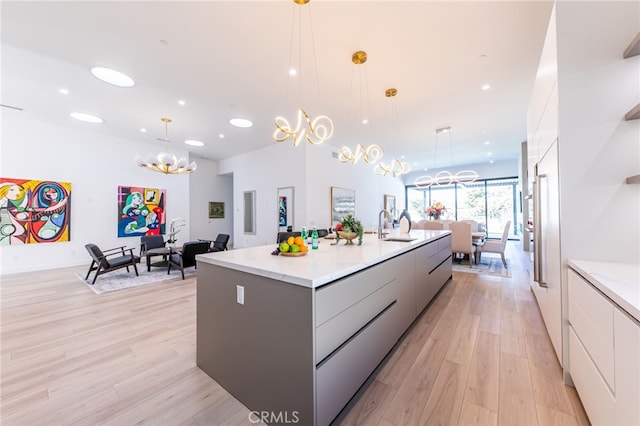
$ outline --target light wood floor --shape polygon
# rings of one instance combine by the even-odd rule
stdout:
[[[76,279],[75,272],[85,272],[84,267],[6,276],[1,281],[1,401],[0,422],[3,426],[114,425],[119,426],[141,424],[174,426],[221,425],[252,425],[248,410],[195,365],[195,278],[97,296]],[[508,256],[514,277],[508,279],[458,272],[420,317],[336,423],[370,425],[580,425],[589,423],[574,389],[562,385],[561,370],[547,336],[523,266],[525,258],[517,242],[511,242]]]

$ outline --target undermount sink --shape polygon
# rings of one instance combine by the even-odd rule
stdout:
[[[406,237],[388,237],[384,239],[383,240],[383,241],[398,242],[409,242],[417,239],[418,238]]]

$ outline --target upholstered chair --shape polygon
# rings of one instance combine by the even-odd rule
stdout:
[[[511,224],[511,221],[508,221],[505,225],[502,235],[500,240],[486,240],[483,245],[481,249],[481,254],[492,253],[496,253],[500,254],[504,267],[508,268],[504,253],[505,251],[509,232]]]
[[[471,268],[475,257],[476,247],[472,244],[471,224],[463,221],[454,221],[448,224],[452,234],[452,252],[454,257],[458,254],[465,254],[469,255],[469,263]]]

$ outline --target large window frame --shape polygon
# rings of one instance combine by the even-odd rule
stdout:
[[[510,202],[497,205],[500,209],[508,208],[507,220],[511,220],[509,238],[520,239],[520,224],[521,200],[519,192],[519,179],[515,176],[501,178],[480,179],[472,183],[464,184],[456,183],[444,186],[435,186],[422,188],[415,185],[405,185],[405,207],[411,214],[414,222],[427,218],[421,214],[416,219],[415,215],[418,211],[422,211],[436,201],[443,202],[447,208],[447,212],[440,218],[450,220],[473,219],[486,225],[488,234],[492,238],[501,238],[503,229],[496,224],[495,216],[496,205],[489,198],[496,187],[509,187],[510,197]],[[461,199],[462,194],[469,188],[482,189],[481,194],[482,200],[478,200],[481,206],[476,206],[474,213],[464,212],[470,208]],[[437,195],[439,191],[443,191],[442,196]]]

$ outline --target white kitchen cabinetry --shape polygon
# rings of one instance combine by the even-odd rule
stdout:
[[[640,325],[637,320],[601,292],[573,269],[568,270],[568,290],[569,348],[569,372],[592,424],[640,425]]]

